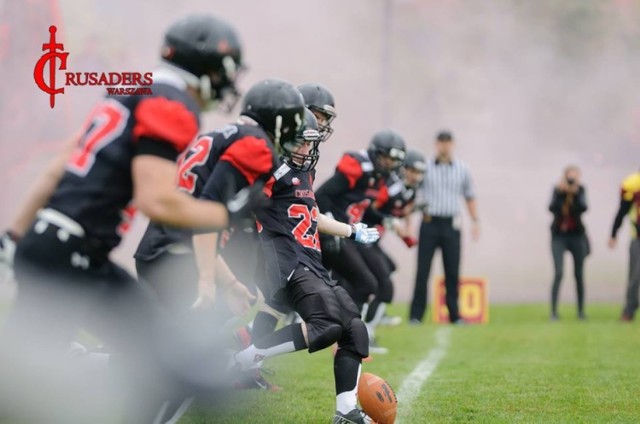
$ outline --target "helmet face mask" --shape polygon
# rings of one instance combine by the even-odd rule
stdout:
[[[225,56],[222,61],[223,67],[219,72],[201,76],[200,91],[200,96],[205,104],[205,110],[218,109],[226,113],[230,113],[234,109],[241,97],[241,93],[236,89],[236,84],[240,76],[246,71],[246,67],[238,63],[230,56]]]
[[[326,141],[333,133],[333,129],[331,125],[336,116],[335,109],[332,105],[326,105],[323,107],[311,106],[307,106],[310,110],[314,112],[317,119],[319,114],[322,119],[322,122],[318,121],[318,128],[321,135],[321,142]]]
[[[318,128],[322,137],[321,141],[325,141],[332,135],[333,131],[331,124],[337,115],[335,108],[335,102],[332,94],[327,88],[320,84],[309,83],[298,86],[299,90],[303,96],[305,101],[305,106],[312,111],[319,120],[318,124]]]
[[[426,161],[424,155],[416,150],[407,150],[403,170],[401,174],[407,186],[412,187],[417,187],[422,183],[426,169]]]
[[[283,161],[290,167],[304,172],[308,172],[314,169],[319,159],[319,144],[323,141],[317,121],[313,113],[308,108],[305,112],[304,123],[298,131],[294,140],[282,144],[282,151]]]
[[[368,150],[369,156],[373,163],[376,171],[383,175],[387,175],[392,172],[400,169],[404,162],[405,158],[405,142],[401,135],[395,131],[390,129],[386,129],[378,132],[373,137]]]
[[[294,141],[296,135],[303,123],[304,113],[304,101],[302,96],[296,88],[286,81],[274,79],[268,79],[255,84],[244,96],[241,114],[252,119],[266,131],[279,154],[282,154],[282,147],[285,143]]]

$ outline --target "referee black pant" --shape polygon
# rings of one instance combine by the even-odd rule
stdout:
[[[458,290],[460,255],[460,231],[453,226],[453,218],[431,217],[430,221],[423,221],[420,231],[418,250],[418,263],[413,298],[410,310],[410,318],[422,321],[426,310],[428,287],[428,281],[433,257],[437,248],[441,248],[445,275],[446,302],[449,313],[450,321],[454,322],[460,318],[458,306]]]

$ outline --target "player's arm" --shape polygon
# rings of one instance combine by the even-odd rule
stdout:
[[[38,178],[28,193],[26,199],[20,204],[19,208],[7,230],[0,237],[0,283],[12,279],[12,269],[15,252],[16,244],[24,235],[36,217],[37,212],[47,204],[64,174],[66,164],[76,145],[80,132],[78,132],[63,144],[61,151],[50,161],[45,170]]]
[[[217,292],[221,292],[231,312],[237,315],[243,315],[249,311],[250,303],[256,299],[249,291],[235,276],[222,257],[218,255],[218,244],[219,232],[194,234],[193,243],[199,275],[198,286],[198,298],[192,307],[197,308],[209,307],[213,305]]]
[[[218,256],[217,264],[217,277],[218,281],[217,286],[221,288],[224,294],[226,303],[233,314],[240,316],[246,314],[249,310],[249,304],[247,303],[247,299],[251,302],[255,301],[256,297],[249,291],[245,284],[238,280],[222,256]]]
[[[266,146],[266,141],[253,138],[244,138],[235,142],[225,151],[220,160],[207,180],[200,195],[201,199],[227,204],[231,203],[240,191],[259,186],[256,182],[265,178],[271,170],[273,165],[273,158],[272,151]],[[201,231],[193,238],[199,273],[199,297],[205,305],[214,299],[217,283],[215,278],[217,257],[218,233]],[[249,306],[248,301],[254,297],[242,286],[246,291],[234,284],[227,287],[229,307],[236,313],[243,313]]]
[[[359,223],[357,224],[346,224],[338,221],[323,214],[320,214],[318,218],[318,230],[322,233],[342,237],[347,237],[364,244],[372,243],[378,240],[380,236],[377,228],[368,228],[366,224]]]
[[[336,220],[324,214],[319,214],[317,226],[318,226],[318,231],[324,234],[332,235],[346,238],[351,236],[353,232],[353,226]]]
[[[198,289],[198,297],[194,306],[201,307],[212,305],[215,299],[216,291],[216,266],[218,259],[217,248],[219,232],[208,233],[199,234],[193,235],[193,245],[199,274]]]
[[[8,232],[13,238],[18,239],[24,235],[34,220],[36,216],[37,211],[46,205],[63,176],[65,171],[65,166],[74,149],[77,145],[78,139],[80,132],[76,132],[72,137],[65,141],[60,152],[51,160],[43,172],[38,178],[29,192],[26,198],[19,208],[12,222],[9,227]]]
[[[176,166],[174,162],[177,152],[173,149],[173,158],[168,157],[171,153],[167,150],[165,155],[157,153],[165,149],[159,142],[141,140],[139,148],[141,152],[134,158],[132,168],[134,187],[134,201],[139,210],[147,216],[152,221],[183,228],[195,228],[217,230],[226,228],[229,222],[227,209],[224,204],[197,199],[175,189],[175,182]]]

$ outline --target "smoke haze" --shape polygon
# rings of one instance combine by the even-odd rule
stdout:
[[[618,249],[612,252],[605,246],[617,207],[620,181],[640,166],[636,157],[640,140],[640,102],[636,80],[640,66],[640,6],[631,0],[603,1],[566,0],[469,2],[458,0],[370,0],[248,1],[199,0],[142,2],[61,0],[51,11],[44,10],[49,1],[4,1],[0,1],[1,20],[0,73],[2,80],[0,103],[2,131],[0,170],[5,183],[0,194],[0,228],[6,227],[30,184],[65,137],[80,126],[91,105],[105,93],[102,87],[70,88],[56,99],[56,109],[49,109],[48,97],[33,84],[33,66],[42,54],[42,44],[48,40],[48,25],[59,22],[59,39],[69,53],[68,71],[151,71],[155,66],[164,29],[181,14],[208,11],[234,22],[243,42],[246,61],[250,68],[239,84],[245,91],[253,82],[275,76],[295,83],[320,82],[333,90],[338,112],[334,135],[323,148],[316,181],[320,183],[330,176],[342,152],[366,147],[372,134],[386,125],[403,133],[409,146],[432,156],[435,133],[444,127],[454,132],[458,156],[470,165],[477,193],[483,233],[480,242],[472,243],[467,230],[463,239],[462,274],[488,277],[492,301],[547,301],[552,275],[548,206],[552,189],[567,164],[581,166],[590,209],[584,217],[593,250],[586,264],[587,300],[622,301],[626,278],[628,223],[622,230]],[[395,275],[397,301],[408,301],[413,286],[416,250],[409,251],[391,234],[383,240],[400,267]],[[145,227],[143,218],[115,254],[118,261],[132,268],[132,254]],[[568,260],[561,298],[573,301],[575,292]],[[202,122],[205,132],[234,118],[210,113]],[[440,258],[436,256],[431,276],[441,274]]]

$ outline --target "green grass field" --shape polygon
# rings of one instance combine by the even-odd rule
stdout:
[[[403,423],[602,423],[640,423],[640,359],[640,341],[638,325],[618,322],[619,305],[591,305],[588,309],[589,321],[577,321],[573,308],[561,308],[562,321],[549,322],[547,305],[522,305],[517,306],[492,306],[489,325],[441,326],[428,323],[420,327],[403,326],[379,331],[380,343],[390,348],[390,354],[376,356],[372,362],[366,363],[362,369],[385,377],[398,392],[404,380],[436,344],[437,332],[450,340],[444,356],[410,405],[399,398],[399,420]],[[242,393],[225,412],[191,411],[181,422],[188,423],[330,423],[334,408],[334,396],[331,352],[323,351],[311,355],[301,352],[272,359],[266,364],[277,372],[270,380],[285,388],[281,393],[253,391]],[[404,308],[397,308],[391,311],[406,316]]]

